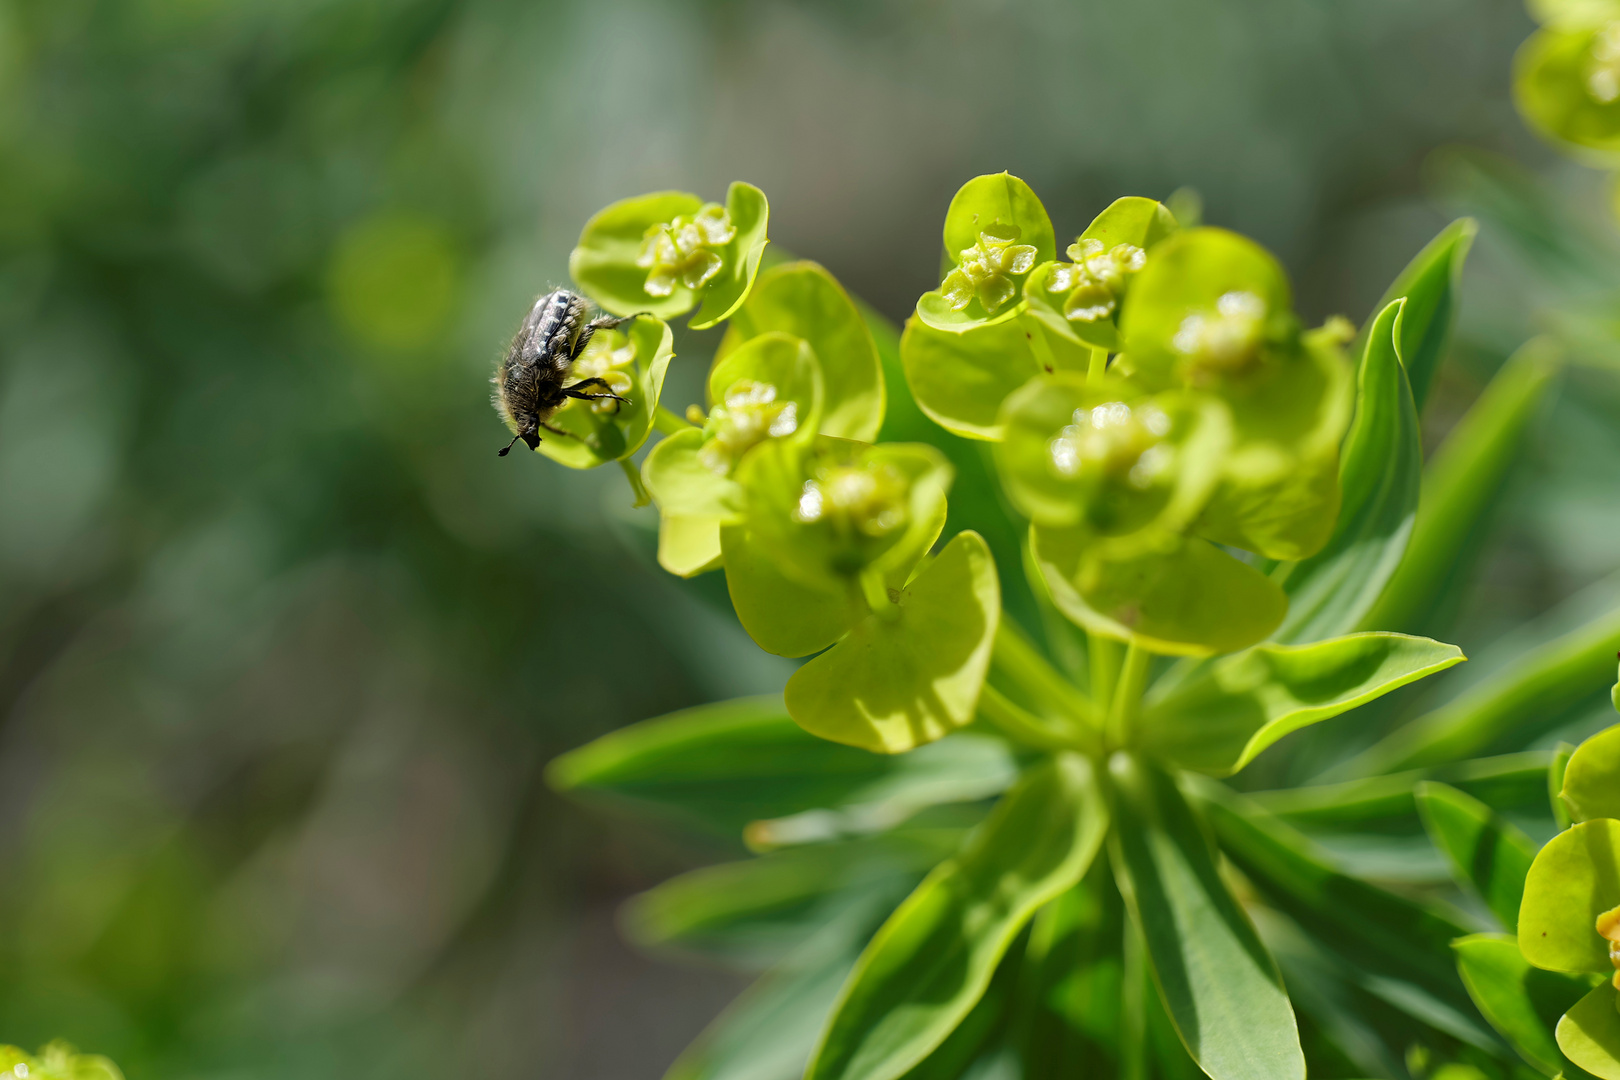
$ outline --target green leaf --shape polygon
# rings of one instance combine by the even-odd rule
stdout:
[[[1110,775],[1117,800],[1116,828],[1110,839],[1110,858],[1127,904],[1142,934],[1162,1000],[1189,1053],[1213,1080],[1304,1079],[1305,1063],[1294,1015],[1275,965],[1242,908],[1222,880],[1213,851],[1197,819],[1169,776],[1121,752],[1110,760]]]
[[[1004,399],[1042,370],[1030,346],[1031,330],[1019,319],[990,323],[960,334],[936,329],[919,319],[908,319],[900,343],[900,355],[908,384],[922,412],[947,430],[964,438],[998,440],[1003,436],[999,413]]]
[[[746,340],[770,331],[784,331],[808,342],[820,366],[824,389],[824,405],[817,431],[830,436],[866,441],[876,439],[885,414],[885,388],[874,338],[856,305],[834,277],[818,264],[800,261],[774,267],[762,274],[745,304],[736,312],[714,360],[717,367]]]
[[[1004,172],[976,177],[958,190],[947,211],[943,233],[945,256],[960,267],[964,252],[975,247],[987,231],[1018,244],[1035,248],[1030,267],[1054,260],[1056,253],[1054,232],[1044,206],[1025,182]],[[917,317],[937,329],[958,332],[978,327],[993,319],[1010,319],[1019,307],[1024,273],[1009,275],[1010,296],[993,311],[987,311],[980,300],[975,298],[963,309],[956,311],[939,290],[926,293],[917,302]]]
[[[1066,617],[1095,634],[1137,643],[1151,652],[1172,655],[1203,655],[1235,651],[1263,639],[1275,629],[1286,612],[1287,600],[1281,589],[1259,571],[1202,540],[1187,537],[1169,551],[1151,551],[1133,556],[1112,556],[1092,545],[1084,531],[1032,528],[1031,548],[1055,605]]]
[[[1478,223],[1468,217],[1452,222],[1424,247],[1396,278],[1374,310],[1382,313],[1388,305],[1403,298],[1406,302],[1396,331],[1396,343],[1417,411],[1420,415],[1450,339],[1457,303],[1457,293],[1462,270],[1478,230]]]
[[[997,796],[1017,779],[1017,764],[1005,739],[966,730],[903,755],[881,758],[890,768],[867,784],[846,794],[836,806],[820,806],[778,818],[750,822],[744,835],[750,847],[757,850],[859,837],[895,828],[926,808],[954,803],[973,802]]]
[[[739,699],[690,709],[630,725],[551,761],[546,779],[557,791],[605,798],[617,804],[729,837],[738,837],[749,822],[782,817],[816,807],[836,807],[865,800],[861,793],[895,776],[899,760],[815,739],[792,721],[779,697]]]
[[[723,525],[720,529],[720,544],[728,592],[738,619],[749,636],[765,651],[790,658],[818,652],[841,638],[870,611],[859,589],[853,582],[842,588],[814,588],[783,576],[777,562],[746,525]]]
[[[621,369],[631,377],[631,387],[624,395],[629,403],[599,402],[571,399],[547,422],[571,435],[572,439],[544,433],[536,451],[563,465],[578,469],[594,468],[611,461],[625,459],[639,450],[651,432],[668,366],[674,355],[671,329],[659,319],[644,317],[635,320],[622,335],[626,345],[635,349],[631,366]],[[621,336],[619,331],[599,333],[593,341],[601,341],[601,348],[612,348]]]
[[[678,282],[668,297],[654,297],[645,290],[648,270],[636,264],[648,229],[678,217],[696,214],[704,204],[700,197],[686,192],[665,191],[621,200],[596,213],[586,224],[569,260],[570,274],[586,294],[607,311],[620,316],[646,312],[666,320],[689,312],[696,303],[695,294]]]
[[[1583,741],[1570,757],[1563,777],[1561,796],[1574,822],[1600,818],[1620,818],[1620,724],[1606,729]]]
[[[1552,838],[1536,856],[1527,879],[1518,924],[1518,942],[1528,962],[1538,967],[1556,971],[1613,973],[1607,942],[1595,929],[1598,916],[1620,905],[1620,821],[1604,818],[1578,824]]]
[[[800,1080],[819,1031],[870,932],[889,910],[887,897],[874,892],[869,910],[854,909],[839,916],[741,994],[680,1056],[665,1075],[664,1080]]]
[[[1620,1080],[1620,995],[1612,983],[1604,983],[1593,990],[1571,1008],[1560,1021],[1556,1030],[1556,1038],[1560,1048],[1570,1061],[1602,1080]]]
[[[1502,480],[1515,458],[1519,439],[1560,365],[1554,345],[1536,338],[1511,357],[1433,455],[1425,471],[1416,521],[1402,563],[1358,628],[1419,631],[1448,577],[1455,571],[1464,544],[1494,500]]]
[[[1503,927],[1512,932],[1516,927],[1526,878],[1537,848],[1527,835],[1475,798],[1440,782],[1419,783],[1415,795],[1424,824],[1435,846],[1447,855],[1458,883],[1475,891]]]
[[[1332,537],[1321,551],[1305,561],[1281,566],[1276,576],[1291,599],[1289,613],[1275,636],[1282,642],[1312,641],[1355,629],[1376,601],[1402,560],[1416,513],[1421,479],[1422,451],[1417,412],[1396,345],[1405,317],[1406,300],[1398,299],[1385,306],[1372,323],[1359,364],[1356,411],[1340,457],[1341,510]]]
[[[744,970],[763,968],[778,961],[850,905],[870,905],[874,891],[887,895],[889,904],[897,903],[925,872],[952,853],[956,843],[931,831],[914,836],[897,835],[858,842],[793,848],[749,860],[719,864],[682,874],[630,899],[621,911],[620,924],[626,936],[640,947],[703,956]]]
[[[1035,377],[1006,399],[1001,412],[1004,439],[994,450],[1004,489],[1016,507],[1037,525],[1058,528],[1084,527],[1107,540],[1110,549],[1129,553],[1182,533],[1203,510],[1215,488],[1231,436],[1228,412],[1212,397],[1173,391],[1147,397],[1131,384],[1106,377],[1093,380],[1068,373]]]
[[[1589,991],[1590,982],[1559,973],[1543,971],[1528,965],[1511,934],[1481,934],[1461,938],[1453,943],[1462,980],[1482,1014],[1524,1060],[1547,1076],[1555,1076],[1565,1065],[1552,1032],[1562,1013]]]
[[[1222,850],[1269,903],[1297,921],[1319,945],[1345,960],[1363,988],[1404,1013],[1473,1045],[1494,1048],[1495,1041],[1481,1022],[1459,978],[1450,951],[1450,942],[1468,931],[1454,919],[1344,873],[1318,845],[1245,798],[1214,781],[1191,779]]]
[[[1126,271],[1117,291],[1087,274],[1085,302],[1093,311],[1113,303],[1113,311],[1099,317],[1070,319],[1064,314],[1078,286],[1053,290],[1049,285],[1056,277],[1064,276],[1062,263],[1043,263],[1026,279],[1025,292],[1031,314],[1056,334],[1087,346],[1117,352],[1123,347],[1117,326],[1123,297],[1132,273]],[[1121,243],[1147,252],[1177,230],[1177,222],[1169,210],[1158,201],[1129,195],[1118,199],[1097,216],[1077,240],[1075,247],[1083,247],[1089,239],[1103,246],[1096,254],[1103,257]],[[1076,253],[1072,247],[1068,253],[1072,262]]]
[[[989,662],[1000,611],[999,583],[990,550],[976,533],[959,533],[892,601],[892,611],[875,611],[854,627],[847,639],[806,663],[788,681],[784,696],[791,716],[807,730],[826,739],[884,753],[903,753],[972,722]]]
[[[1251,793],[1251,801],[1292,824],[1350,829],[1359,823],[1412,817],[1416,812],[1414,789],[1422,779],[1441,780],[1496,807],[1538,813],[1544,804],[1548,753],[1532,751],[1462,762],[1450,762],[1430,768],[1331,784],[1321,784]]]
[[[1609,152],[1620,147],[1620,100],[1602,100],[1591,91],[1589,81],[1596,63],[1593,54],[1603,27],[1593,26],[1576,29],[1544,29],[1532,35],[1521,47],[1515,57],[1513,86],[1516,105],[1528,121],[1542,134],[1561,144]]]
[[[1439,708],[1406,724],[1329,774],[1352,776],[1388,772],[1467,757],[1487,749],[1528,717],[1554,715],[1591,694],[1607,680],[1611,659],[1620,644],[1620,609],[1608,613],[1533,650],[1499,672],[1484,679]]]
[[[1457,647],[1425,639],[1393,634],[1356,634],[1305,645],[1258,645],[1205,667],[1200,677],[1146,703],[1140,725],[1141,745],[1153,754],[1187,768],[1223,777],[1239,770],[1283,736],[1308,725],[1342,713],[1393,690],[1461,662],[1465,658]]]
[[[1106,834],[1108,814],[1088,760],[1073,754],[1056,754],[1036,765],[1006,796],[958,855],[935,869],[889,919],[866,948],[844,988],[805,1075],[807,1080],[894,1080],[927,1056],[963,1019],[985,991],[1001,956],[1031,914],[1080,880]]]
[[[689,323],[692,330],[707,329],[732,316],[747,298],[756,278],[767,241],[769,208],[766,196],[756,186],[738,181],[729,185],[725,206],[736,232],[732,240],[720,254],[724,261],[724,270],[705,288],[702,306]]]
[[[708,399],[712,407],[724,407],[740,385],[762,384],[771,388],[773,402],[794,404],[792,434],[808,434],[820,431],[825,397],[825,389],[819,359],[808,340],[788,332],[768,330],[750,336],[717,358],[711,367],[707,384]]]

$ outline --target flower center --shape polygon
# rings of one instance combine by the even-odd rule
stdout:
[[[1150,489],[1174,464],[1174,450],[1162,442],[1171,430],[1171,417],[1151,402],[1134,409],[1122,400],[1074,410],[1072,420],[1048,444],[1050,464],[1055,474],[1066,479],[1078,478],[1125,484],[1140,491]]]
[[[805,483],[794,514],[795,520],[804,524],[828,523],[837,531],[877,538],[886,536],[903,527],[909,518],[907,499],[909,486],[904,476],[889,464],[874,463],[854,466],[834,466],[823,469]]]
[[[699,462],[718,475],[727,476],[746,452],[767,438],[778,438],[793,434],[798,428],[797,405],[794,401],[777,401],[777,388],[771,384],[744,379],[736,383],[727,391],[723,402],[715,407],[708,419],[712,436],[698,452]]]
[[[1074,321],[1094,322],[1112,317],[1133,275],[1141,270],[1146,261],[1146,252],[1136,245],[1120,244],[1108,249],[1100,239],[1084,238],[1069,247],[1066,253],[1073,262],[1056,268],[1047,284],[1048,291],[1055,295],[1066,293],[1063,308],[1065,317]]]
[[[644,288],[649,295],[659,297],[671,296],[677,282],[692,290],[703,288],[719,273],[725,262],[716,249],[725,247],[736,236],[736,230],[724,208],[715,203],[707,203],[693,216],[678,216],[669,222],[652,225],[645,232],[635,265],[649,271]]]
[[[994,225],[981,232],[975,244],[959,252],[958,266],[948,274],[940,289],[953,310],[964,310],[976,297],[991,315],[1015,297],[1018,288],[1012,278],[1029,272],[1034,267],[1037,251],[1034,246],[1016,243],[1022,232],[1017,226]]]
[[[1175,349],[1187,357],[1193,383],[1204,383],[1217,376],[1241,373],[1252,367],[1259,358],[1264,338],[1267,305],[1258,295],[1245,291],[1232,291],[1219,296],[1214,312],[1195,312],[1185,317],[1172,340]]]

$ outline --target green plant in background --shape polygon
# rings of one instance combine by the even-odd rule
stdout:
[[[806,660],[781,697],[710,705],[620,730],[553,763],[556,786],[747,841],[754,858],[688,873],[634,900],[626,926],[642,943],[715,957],[765,973],[675,1064],[669,1077],[955,1078],[1005,1067],[1033,1076],[1101,1070],[1127,1076],[1299,1077],[1306,1075],[1516,1076],[1524,1069],[1452,953],[1452,942],[1509,913],[1507,885],[1492,881],[1490,915],[1366,881],[1328,848],[1334,830],[1415,828],[1486,796],[1515,810],[1546,789],[1547,753],[1472,758],[1535,708],[1535,688],[1585,695],[1591,654],[1620,636],[1608,614],[1410,724],[1342,752],[1314,769],[1300,739],[1277,748],[1312,785],[1243,794],[1234,776],[1282,739],[1461,662],[1458,648],[1403,631],[1427,616],[1559,361],[1541,342],[1508,365],[1424,471],[1418,421],[1445,347],[1473,222],[1450,226],[1403,271],[1359,334],[1343,320],[1302,328],[1284,271],[1261,246],[1223,229],[1180,226],[1162,204],[1134,197],[1113,203],[1058,258],[1044,206],[1022,181],[1001,173],[968,182],[947,210],[941,279],[899,336],[810,262],[767,268],[737,308],[711,368],[704,408],[658,413],[663,438],[645,458],[641,477],[660,511],[659,562],[682,577],[721,568],[735,615],[762,649]],[[623,243],[612,272],[627,281],[637,253]],[[640,294],[596,297],[609,311],[634,307]]]
[[[1538,851],[1528,837],[1476,800],[1444,784],[1428,783],[1419,794],[1435,844],[1451,857],[1460,882],[1475,891],[1511,933],[1470,935],[1455,942],[1460,972],[1482,1014],[1527,1063],[1546,1074],[1620,1079],[1620,819],[1620,724],[1596,734],[1575,748],[1563,746],[1551,765],[1550,790],[1555,815],[1565,827]],[[1613,692],[1620,709],[1619,683]]]
[[[102,1056],[78,1053],[70,1044],[58,1040],[46,1045],[35,1055],[30,1055],[15,1046],[0,1046],[0,1077],[19,1080],[123,1080],[123,1075],[114,1063]]]

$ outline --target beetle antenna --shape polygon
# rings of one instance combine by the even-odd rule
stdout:
[[[517,441],[520,436],[515,434],[513,438],[506,447],[498,451],[498,456],[502,457],[507,456],[513,444]]]

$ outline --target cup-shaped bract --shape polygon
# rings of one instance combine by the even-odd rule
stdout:
[[[681,577],[712,568],[720,553],[719,527],[741,518],[742,490],[733,477],[741,460],[760,443],[772,439],[808,439],[815,434],[821,415],[822,382],[816,358],[806,341],[784,333],[770,332],[751,339],[728,355],[710,372],[709,393],[715,404],[702,428],[677,432],[656,445],[642,464],[642,480],[660,511],[660,564]]]
[[[784,576],[810,587],[837,589],[914,565],[938,534],[953,469],[938,450],[924,444],[866,444],[822,436],[807,445],[776,440],[758,447],[745,461],[737,476],[744,490],[745,518],[751,536],[772,557]]]
[[[1055,259],[1055,239],[1050,220],[1039,199],[1024,181],[1005,172],[976,177],[959,189],[948,208],[943,233],[945,255],[950,264],[938,289],[924,294],[917,303],[917,316],[935,329],[960,331],[1015,314],[1023,298],[1024,280],[1037,265]]]
[[[715,365],[723,364],[732,351],[756,336],[774,331],[792,334],[808,342],[821,369],[825,403],[817,429],[821,434],[864,441],[875,440],[882,425],[885,411],[885,391],[881,362],[871,331],[853,300],[831,274],[814,262],[802,261],[775,266],[760,275],[745,303],[735,312],[715,357]],[[710,403],[717,403],[711,380]]]
[[[1247,383],[1228,385],[1221,395],[1233,417],[1233,438],[1220,483],[1197,527],[1200,536],[1279,560],[1300,560],[1317,553],[1332,536],[1341,504],[1339,465],[1340,446],[1354,406],[1354,373],[1340,349],[1349,329],[1331,326],[1304,334],[1295,358]]]
[[[912,396],[923,413],[953,433],[965,438],[995,441],[1004,436],[999,412],[1007,397],[1044,369],[1031,347],[1031,333],[1022,320],[992,321],[963,332],[938,330],[916,317],[908,319],[900,341],[900,359]]]
[[[702,301],[703,307],[690,323],[699,330],[725,319],[743,302],[756,277],[767,239],[768,201],[754,185],[734,181],[722,206],[686,192],[661,192],[624,199],[601,210],[588,221],[570,258],[570,273],[581,288],[605,310],[621,315],[648,312],[665,319],[685,314]]]
[[[1620,149],[1620,10],[1615,10],[1602,22],[1586,25],[1568,25],[1540,30],[1524,42],[1515,58],[1514,95],[1520,111],[1534,128],[1557,142],[1591,150],[1609,152]]]
[[[1235,651],[1265,639],[1281,622],[1287,611],[1287,596],[1268,576],[1197,537],[1172,537],[1160,546],[1123,549],[1118,545],[1100,544],[1089,530],[1052,528],[1032,525],[1030,550],[1054,605],[1073,622],[1096,634],[1129,642],[1160,654],[1202,656]]]
[[[597,332],[575,362],[567,381],[569,385],[591,378],[600,378],[626,402],[607,400],[570,400],[547,420],[551,426],[569,433],[570,438],[543,431],[536,451],[570,468],[586,469],[631,456],[643,445],[651,431],[668,366],[674,354],[672,330],[660,319],[644,315],[618,330]],[[592,387],[589,392],[600,392],[599,387]]]
[[[1038,376],[1008,398],[1001,413],[1005,435],[995,454],[1003,485],[1014,504],[1035,524],[1058,528],[1081,528],[1117,546],[1163,547],[1166,539],[1184,531],[1202,511],[1220,477],[1231,430],[1225,407],[1214,397],[1186,391],[1166,391],[1152,396],[1120,380],[1106,378],[1093,382],[1072,374]]]
[[[1178,229],[1171,211],[1155,200],[1135,196],[1120,198],[1103,211],[1065,252],[1069,261],[1043,264],[1034,271],[1024,285],[1031,312],[1056,333],[1095,348],[1117,351],[1121,348],[1118,321],[1128,289],[1138,273],[1145,267],[1148,252]]]
[[[1337,322],[1301,335],[1285,273],[1276,259],[1254,242],[1224,230],[1199,227],[1164,240],[1133,285],[1121,322],[1132,376],[1151,386],[1183,386],[1216,394],[1229,406],[1233,420],[1233,441],[1221,483],[1198,529],[1202,536],[1277,559],[1298,560],[1317,552],[1331,535],[1339,507],[1338,450],[1353,407],[1353,374],[1339,349],[1349,329]]]
[[[1261,377],[1268,368],[1285,365],[1296,353],[1299,324],[1293,313],[1291,291],[1283,267],[1261,246],[1237,234],[1210,226],[1180,232],[1163,242],[1134,281],[1119,324],[1134,371],[1149,385],[1215,390]]]

